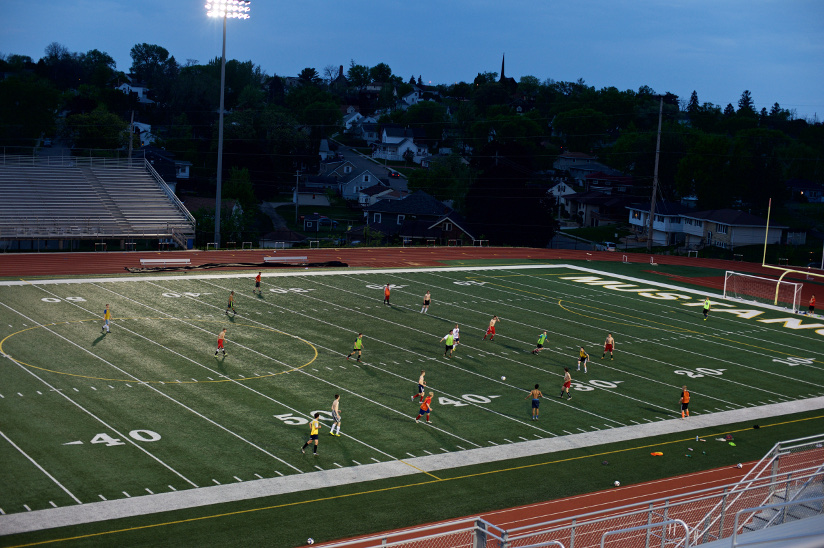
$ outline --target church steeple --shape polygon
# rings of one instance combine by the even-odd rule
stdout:
[[[502,57],[502,62],[500,80],[502,83],[505,79],[505,52]]]

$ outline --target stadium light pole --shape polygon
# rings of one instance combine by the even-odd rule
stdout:
[[[206,2],[207,17],[223,18],[222,49],[219,112],[219,124],[217,170],[216,187],[216,199],[214,241],[217,249],[220,245],[220,223],[222,180],[222,159],[223,149],[224,115],[225,70],[226,60],[226,35],[227,19],[231,18],[244,19],[249,19],[250,0],[212,0]]]
[[[658,174],[660,151],[660,146],[662,126],[663,95],[658,95],[659,101],[659,111],[657,137],[655,161],[651,203],[648,224],[648,228],[647,251],[651,253],[653,241],[653,226],[657,196],[658,178]]]

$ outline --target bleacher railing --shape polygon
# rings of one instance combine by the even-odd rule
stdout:
[[[146,170],[152,177],[179,211],[188,219],[191,224],[192,230],[194,231],[196,224],[195,218],[191,214],[177,197],[171,189],[157,172],[148,160],[144,159],[142,161]]]

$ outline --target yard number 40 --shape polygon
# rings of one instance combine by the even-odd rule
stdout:
[[[147,442],[153,442],[158,441],[162,438],[158,433],[148,430],[144,430],[133,430],[129,432],[129,436],[136,441]],[[92,444],[104,444],[107,446],[112,446],[125,445],[125,443],[119,439],[111,437],[109,434],[101,433],[94,436],[91,441]]]
[[[674,373],[680,375],[685,375],[691,378],[700,378],[708,375],[711,376],[721,376],[726,369],[716,369],[702,368],[700,367],[695,369],[695,371],[681,370],[675,370]]]

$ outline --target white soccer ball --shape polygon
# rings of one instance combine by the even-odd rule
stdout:
[[[505,376],[501,376],[501,380],[504,381],[506,380],[506,377]]]
[[[743,468],[742,467],[742,464],[740,463],[739,463],[735,466],[739,469]]]
[[[310,538],[307,539],[307,544],[311,545],[314,544],[314,539],[310,537]]]
[[[620,487],[620,481],[615,480],[617,481],[614,482],[614,486],[618,487],[619,485]]]

